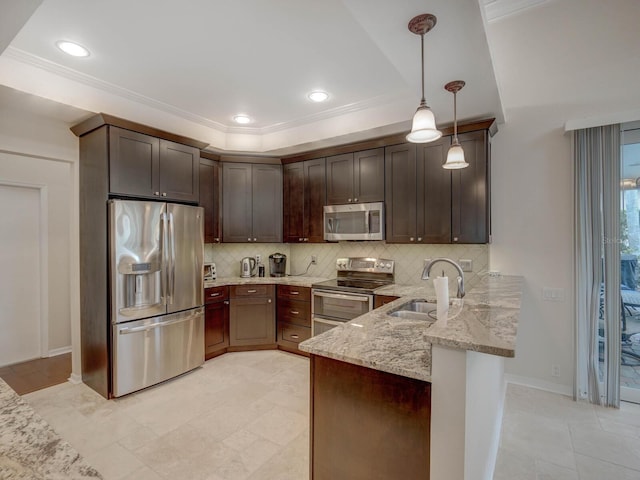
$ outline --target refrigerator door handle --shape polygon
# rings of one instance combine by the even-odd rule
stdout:
[[[168,269],[168,236],[167,217],[166,213],[162,213],[161,216],[160,228],[161,230],[160,234],[161,250],[161,300],[163,305],[167,305],[167,285],[168,279],[166,273]]]
[[[144,331],[148,331],[156,328],[165,327],[169,325],[191,321],[194,319],[194,315],[187,316],[189,317],[171,320],[137,327],[124,328],[119,330],[119,334],[130,334]]]
[[[173,213],[168,213],[169,223],[169,258],[169,269],[168,273],[169,281],[169,297],[168,295],[169,300],[168,303],[173,304],[175,292],[175,265],[176,261],[175,248],[175,239],[174,220]]]

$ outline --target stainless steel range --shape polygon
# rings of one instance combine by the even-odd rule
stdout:
[[[312,285],[312,334],[317,335],[368,312],[373,309],[374,292],[378,289],[394,283],[394,260],[365,257],[351,257],[349,258],[340,258],[336,260],[337,278]]]

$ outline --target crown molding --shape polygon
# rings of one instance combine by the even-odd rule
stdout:
[[[520,13],[526,10],[548,2],[551,0],[483,0],[483,6],[486,16],[487,21],[491,22],[513,15]]]
[[[298,118],[262,127],[243,127],[229,126],[160,101],[56,63],[17,48],[10,46],[4,51],[3,55],[11,59],[46,71],[59,76],[123,98],[167,113],[225,134],[256,135],[264,135],[279,132],[324,120],[393,103],[407,98],[406,94],[398,93],[384,94],[364,101],[341,106]]]

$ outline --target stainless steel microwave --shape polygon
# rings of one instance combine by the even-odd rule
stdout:
[[[384,202],[377,202],[375,203],[368,203],[324,206],[324,239],[328,241],[353,240],[384,240]]]

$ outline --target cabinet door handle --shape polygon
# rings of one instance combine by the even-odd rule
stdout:
[[[270,299],[267,300],[268,303],[272,303],[272,300]]]
[[[303,238],[299,238],[299,240],[297,241],[302,242],[303,240]]]
[[[221,295],[221,293],[212,293],[211,292],[210,297],[216,297]]]
[[[354,198],[354,202],[357,202],[358,200],[358,198]]]
[[[352,199],[350,198],[348,198],[348,202],[352,202]]]
[[[422,237],[418,237],[417,241],[418,239],[418,241],[422,241]]]
[[[223,303],[226,305],[229,305],[230,301],[229,303],[229,300],[225,300]]]
[[[257,238],[253,238],[253,241],[256,242],[257,240]]]
[[[214,242],[218,243],[220,242],[220,238],[219,237],[215,237],[217,238],[214,238]]]
[[[246,291],[248,292],[246,293],[255,293],[258,291],[255,289],[251,289]]]
[[[167,195],[166,191],[165,193],[164,191],[162,194],[163,197],[166,197]]]
[[[308,242],[308,238],[304,238],[304,242]]]
[[[454,237],[453,240],[455,242],[459,241],[458,240],[458,237]]]
[[[296,315],[300,314],[299,313],[299,311],[291,310],[290,313]]]
[[[251,242],[251,238],[248,238],[247,241],[250,242]]]
[[[299,292],[297,291],[291,291],[290,294],[293,295],[299,295]]]
[[[157,191],[155,192],[154,193],[155,196],[159,196],[160,194],[161,193]]]
[[[414,241],[414,237],[410,237],[410,241],[413,242]]]
[[[291,338],[296,339],[300,338],[299,337],[299,335],[297,334],[291,334]]]

